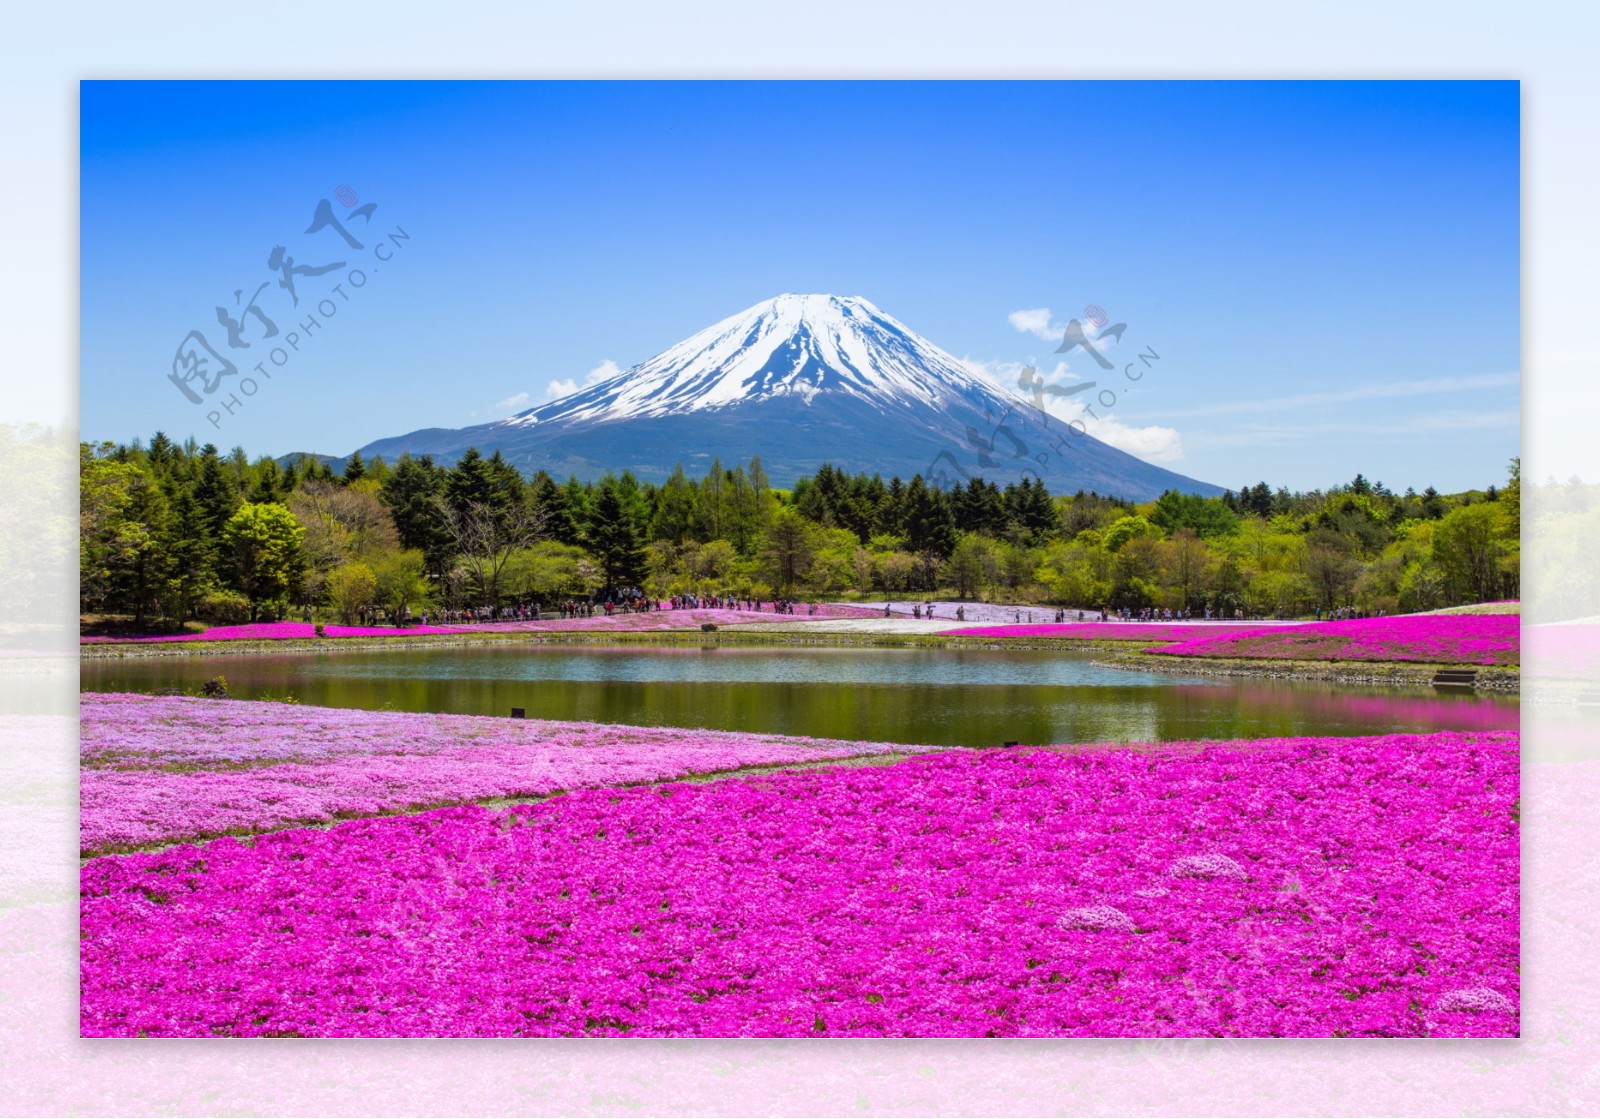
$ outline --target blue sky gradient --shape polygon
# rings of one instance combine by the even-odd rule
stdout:
[[[1112,407],[1102,435],[1177,471],[1230,487],[1259,479],[1303,489],[1348,480],[1358,469],[1395,487],[1457,489],[1500,481],[1519,444],[1519,90],[1516,82],[1314,83],[85,83],[81,86],[81,428],[85,439],[128,439],[155,431],[273,454],[305,449],[342,454],[373,439],[428,426],[467,426],[538,404],[611,362],[624,368],[739,310],[784,291],[862,295],[951,353],[1010,378],[1023,361],[1053,367],[1055,343],[1014,323],[1063,322],[1094,302],[1128,326],[1124,342],[1161,353],[1160,366]],[[215,426],[166,379],[178,341],[195,328],[223,346],[213,307],[274,278],[266,258],[282,244],[303,264],[367,261],[376,236],[400,227],[411,236],[257,393]],[[344,183],[376,207],[357,254],[328,232],[305,234],[316,203]],[[260,301],[284,332],[294,330],[287,294],[270,287]],[[329,295],[330,277],[300,277],[303,310]],[[268,343],[254,342],[242,367],[265,359]],[[1057,376],[1091,375],[1083,360]]]

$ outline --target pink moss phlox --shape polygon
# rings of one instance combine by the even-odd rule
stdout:
[[[81,700],[80,845],[86,853],[169,841],[265,830],[444,804],[548,794],[571,788],[670,779],[737,768],[932,749],[759,734],[450,715],[363,711],[261,702],[85,693]]]
[[[1483,1036],[1517,1036],[1519,998],[1518,735],[1455,732],[1366,738],[1291,738],[1139,749],[943,751],[884,766],[789,771],[709,782],[592,789],[508,810],[460,807],[88,860],[81,872],[81,1031],[88,1036]],[[1177,877],[1170,868],[1220,856],[1245,876]]]
[[[1272,659],[1495,665],[1517,665],[1520,658],[1520,616],[1519,615],[1417,615],[1336,621],[1287,627],[1272,626],[1204,636],[1172,645],[1153,647],[1146,652],[1174,657]]]

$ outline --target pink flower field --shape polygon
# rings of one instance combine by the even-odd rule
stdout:
[[[760,621],[794,622],[798,620],[873,616],[872,610],[847,605],[818,603],[816,615],[808,615],[803,605],[793,614],[775,614],[769,605],[761,611],[692,608],[548,620],[458,623],[444,626],[348,626],[325,624],[323,638],[388,637],[485,632],[629,632],[697,629],[707,623],[722,625]],[[86,636],[79,639],[81,644],[317,639],[313,623],[287,621],[211,627],[200,633],[127,637]]]
[[[1516,666],[1520,659],[1520,618],[1516,615],[1457,615],[1414,615],[1338,621],[1283,627],[1266,627],[1205,636],[1145,651],[1169,656],[1192,657],[1494,665]]]
[[[265,622],[250,624],[212,627],[200,633],[130,637],[89,636],[80,638],[80,643],[160,642],[313,639],[317,637],[314,624],[299,622]],[[452,631],[436,627],[355,627],[329,625],[324,627],[326,637],[399,636]]]
[[[542,796],[584,786],[618,786],[743,768],[933,749],[777,736],[450,715],[342,710],[262,702],[84,693],[81,698],[80,845],[85,854],[452,804],[504,798]]]
[[[81,871],[81,1031],[87,1036],[1516,1036],[1518,1032],[1518,736],[1494,733],[923,753],[891,765],[791,769],[690,784],[664,778],[703,763],[672,755],[666,739],[710,740],[741,758],[737,735],[566,727],[592,748],[543,746],[564,725],[526,723],[523,750],[550,755],[563,783],[616,781],[602,755],[656,749],[657,783],[594,788],[502,809],[466,805],[89,859]],[[235,701],[192,701],[139,714],[140,701],[115,696],[98,712],[86,699],[85,778],[143,768],[173,782],[228,743],[209,771],[246,777],[367,759],[396,741],[396,756],[452,774],[475,748],[489,770],[519,766],[509,735],[474,717],[406,716],[336,731],[352,713],[285,708],[283,724]],[[95,833],[118,798],[85,795],[84,834]],[[329,782],[366,796],[364,770],[332,769]],[[145,802],[156,812],[178,812],[180,797]],[[281,826],[263,799],[256,826]],[[642,734],[658,747],[603,737]]]
[[[1046,637],[1106,641],[1181,641],[1210,636],[1260,631],[1261,626],[1245,627],[1238,623],[1209,623],[1199,622],[1161,623],[1107,622],[990,625],[943,631],[946,636],[1005,637]]]

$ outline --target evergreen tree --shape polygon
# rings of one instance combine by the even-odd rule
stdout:
[[[666,540],[680,546],[688,538],[694,524],[696,489],[688,479],[681,464],[677,464],[666,482],[658,489],[650,529],[651,540]]]
[[[215,586],[217,538],[207,532],[202,508],[191,490],[180,487],[171,501],[172,514],[165,547],[170,561],[163,603],[166,612],[180,624],[195,616],[202,598]]]
[[[565,545],[576,545],[579,541],[579,535],[566,491],[557,485],[546,471],[541,470],[536,473],[529,486],[530,497],[536,508],[544,509],[546,520],[546,531],[550,538]]]
[[[245,499],[255,503],[272,503],[280,501],[288,492],[283,472],[276,461],[266,456],[257,460],[252,468],[253,480]]]
[[[600,564],[607,588],[636,585],[643,575],[644,555],[639,528],[614,479],[606,478],[599,487],[586,527],[585,537],[586,545]]]
[[[928,486],[919,474],[914,476],[905,493],[905,533],[909,549],[914,553],[925,553],[943,558],[948,557],[955,545],[957,537],[955,522],[948,501],[942,491]]]
[[[240,498],[233,480],[219,458],[215,446],[208,444],[200,451],[197,478],[194,489],[194,497],[200,508],[203,523],[210,540],[220,540],[225,526],[239,506]]]
[[[409,454],[403,454],[382,484],[380,491],[383,501],[388,508],[402,548],[421,550],[426,568],[437,576],[446,573],[452,554],[452,544],[438,502],[445,492],[445,476],[429,455],[414,460]]]

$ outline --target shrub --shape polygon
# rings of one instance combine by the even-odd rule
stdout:
[[[250,602],[244,595],[230,591],[213,591],[203,596],[198,604],[197,615],[204,620],[220,624],[242,624],[250,621]]]

